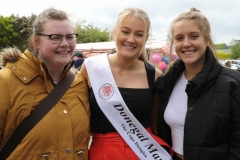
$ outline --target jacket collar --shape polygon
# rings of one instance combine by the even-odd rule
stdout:
[[[27,49],[24,53],[19,56],[16,62],[12,63],[7,63],[6,67],[9,67],[14,74],[24,83],[28,83],[37,76],[43,77],[41,78],[45,80],[43,81],[46,82],[48,78],[48,72],[46,67],[42,61],[38,59],[28,50]],[[66,75],[71,68],[72,64],[73,64],[73,60],[71,60],[64,68],[63,75],[62,73],[61,80]]]
[[[186,90],[187,95],[190,97],[196,97],[203,93],[204,92],[214,84],[222,68],[222,67],[215,57],[214,56],[213,52],[207,47],[206,52],[206,59],[205,64],[201,71],[192,79],[191,79],[187,85]]]

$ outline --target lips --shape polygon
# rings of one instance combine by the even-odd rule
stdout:
[[[68,54],[70,52],[68,51],[60,51],[55,53],[63,55],[65,54]]]
[[[128,45],[123,44],[124,47],[131,49],[135,49],[137,47]]]
[[[189,55],[194,53],[196,51],[182,51],[183,54]]]

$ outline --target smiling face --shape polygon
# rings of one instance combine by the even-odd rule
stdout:
[[[36,48],[39,52],[38,58],[43,61],[46,65],[48,67],[56,68],[60,67],[64,67],[69,61],[73,54],[76,46],[76,42],[71,44],[68,43],[65,38],[66,35],[69,34],[73,33],[73,28],[70,21],[68,20],[49,20],[43,24],[43,29],[42,34],[47,34],[45,35],[54,34],[59,34],[64,36],[64,37],[60,44],[52,44],[52,43],[49,37],[45,36],[41,36],[38,38],[40,38],[39,42],[35,45]]]
[[[184,62],[186,67],[197,67],[202,68],[204,64],[205,60],[205,51],[208,43],[205,39],[203,34],[199,28],[193,20],[182,20],[174,24],[173,29],[173,42],[175,49],[176,52],[179,58]]]
[[[146,43],[148,36],[144,22],[139,18],[132,16],[127,16],[127,17],[123,19],[118,35],[116,35],[116,42],[118,50],[118,53],[124,57],[127,58],[136,59],[134,58],[138,57]]]

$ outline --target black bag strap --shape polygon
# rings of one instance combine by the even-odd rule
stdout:
[[[33,109],[28,117],[24,118],[23,120],[17,127],[4,146],[1,150],[0,155],[0,160],[6,160],[9,156],[21,142],[22,140],[28,133],[55,105],[60,99],[70,86],[74,79],[75,75],[70,71],[66,76],[40,103],[40,104]]]

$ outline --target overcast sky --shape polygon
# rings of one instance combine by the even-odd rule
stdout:
[[[64,0],[66,1],[60,0],[0,0],[0,15],[5,16],[9,16],[12,14],[22,16],[29,16],[33,13],[37,15],[44,10],[51,7],[63,10],[70,14],[73,20],[76,21],[83,19],[102,30],[106,28],[110,30],[115,23],[118,15],[124,8],[133,7],[141,8],[147,12],[151,21],[152,39],[165,41],[169,30],[169,26],[172,20],[180,13],[187,11],[193,6],[203,12],[209,19],[212,29],[212,35],[215,43],[225,43],[228,45],[233,38],[239,40],[240,40],[240,0]]]

